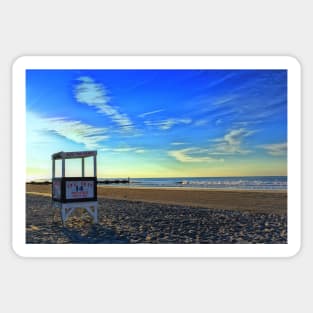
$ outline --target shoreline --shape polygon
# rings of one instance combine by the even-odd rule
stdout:
[[[246,189],[242,188],[242,189],[238,188],[234,189],[230,188],[222,188],[194,187],[171,186],[139,186],[121,185],[99,184],[98,183],[97,188],[105,188],[112,189],[110,188],[119,189],[135,189],[142,190],[140,189],[149,190],[191,190],[198,191],[231,192],[251,192],[272,193],[286,193],[287,195],[287,189]],[[45,188],[45,186],[49,186],[49,190],[51,190],[51,183],[42,183],[38,184],[26,183],[26,186],[32,187],[37,186],[41,188]]]
[[[112,185],[99,185],[96,187],[100,188],[129,189],[135,189],[142,190],[140,189],[159,190],[185,190],[204,191],[208,191],[235,192],[256,192],[267,193],[265,192],[273,193],[277,192],[278,193],[287,193],[287,189],[242,189],[238,188],[234,189],[230,188],[221,188],[195,187],[189,187],[173,186],[169,187],[165,186],[164,187],[160,186],[155,187],[151,186],[132,186],[122,185],[118,186]]]

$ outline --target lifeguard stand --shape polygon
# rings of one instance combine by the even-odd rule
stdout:
[[[96,159],[97,155],[97,151],[88,151],[66,152],[61,151],[52,155],[52,200],[55,208],[59,208],[61,212],[62,223],[64,224],[68,217],[73,213],[76,208],[85,208],[93,219],[93,222],[97,223],[98,221],[97,182],[97,163]],[[66,177],[66,159],[81,159],[81,177]],[[85,159],[92,157],[93,159],[93,176],[85,177]],[[56,161],[61,159],[61,177],[56,177]]]

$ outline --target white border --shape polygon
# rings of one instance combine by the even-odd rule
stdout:
[[[19,58],[14,62],[12,70],[13,83],[12,134],[13,141],[12,148],[12,241],[14,253],[24,257],[288,257],[293,256],[299,252],[301,244],[301,116],[301,90],[300,86],[301,74],[301,68],[299,62],[294,58],[285,56],[131,56],[24,56]],[[27,69],[288,69],[288,244],[221,244],[132,244],[33,244],[25,244],[25,195],[26,161],[25,95],[26,77],[25,73]]]

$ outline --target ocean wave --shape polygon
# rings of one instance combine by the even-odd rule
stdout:
[[[195,181],[189,180],[184,180],[177,182],[177,184],[186,186],[195,187],[201,187],[222,188],[241,187],[245,189],[259,189],[263,187],[267,189],[285,189],[287,186],[287,181],[276,181],[254,180],[211,180],[213,181],[203,180]]]
[[[249,177],[198,177],[164,178],[136,178],[130,179],[130,185],[136,187],[174,187],[202,188],[213,189],[243,189],[266,190],[287,190],[287,176],[275,176],[268,177],[262,176],[256,177]]]

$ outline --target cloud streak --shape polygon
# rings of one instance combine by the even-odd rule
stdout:
[[[184,163],[204,163],[209,162],[224,161],[224,159],[218,157],[224,155],[245,154],[251,152],[251,151],[242,147],[244,138],[252,135],[256,131],[252,130],[248,130],[244,128],[240,128],[231,130],[227,133],[221,138],[213,139],[214,144],[210,147],[201,148],[197,147],[192,147],[176,150],[172,150],[168,151],[168,155],[175,158],[178,161]],[[279,149],[279,147],[270,147],[268,146],[265,148],[270,149],[271,152]],[[173,142],[172,145],[179,145],[180,143]],[[218,156],[216,158],[211,156]]]
[[[213,146],[212,150],[212,154],[234,154],[238,153],[241,154],[245,154],[251,152],[251,151],[243,148],[242,145],[244,138],[250,136],[255,133],[255,130],[248,130],[244,128],[240,128],[238,129],[234,129],[225,134],[222,138],[218,138],[213,141],[218,142]]]
[[[139,147],[122,147],[120,148],[102,148],[101,151],[105,151],[119,153],[133,152],[136,153],[143,153],[146,151],[143,148]]]
[[[233,72],[231,73],[229,73],[218,79],[216,79],[208,84],[206,87],[209,88],[215,87],[234,77],[237,75],[239,75]]]
[[[110,97],[108,96],[108,92],[104,85],[100,83],[96,83],[91,77],[85,76],[77,79],[79,83],[75,86],[74,91],[74,95],[77,102],[84,103],[92,107],[96,108],[98,113],[105,115],[111,119],[115,123],[119,126],[121,130],[128,132],[134,130],[134,126],[132,122],[129,117],[125,113],[121,113],[114,107],[110,103]]]
[[[175,141],[176,142],[172,142],[171,145],[177,146],[179,145],[183,145],[187,144],[184,142],[179,142]]]
[[[209,122],[209,120],[207,119],[198,119],[200,120],[196,120],[193,125],[197,127],[199,127],[206,126]]]
[[[183,124],[187,125],[193,122],[192,121],[192,120],[188,118],[173,118],[169,119],[160,121],[149,121],[151,120],[144,121],[144,124],[147,126],[153,126],[157,127],[161,130],[168,130],[172,128],[172,127],[176,125]]]
[[[143,113],[139,115],[138,116],[138,117],[143,118],[149,115],[151,115],[165,111],[164,109],[158,109],[160,110],[156,110],[148,112]]]
[[[46,118],[46,130],[50,131],[67,139],[79,144],[84,144],[88,148],[94,149],[100,147],[99,143],[109,138],[109,137],[106,133],[108,129],[102,128],[97,128],[87,124],[85,124],[79,121],[70,120],[63,118]]]
[[[261,145],[260,147],[266,150],[267,153],[273,156],[283,156],[287,154],[287,143],[279,143],[275,144],[271,144]]]
[[[223,159],[218,159],[208,156],[207,149],[195,148],[187,148],[183,149],[177,150],[172,150],[168,152],[168,155],[174,158],[178,161],[184,163],[203,163],[210,162],[223,161]]]
[[[220,98],[215,100],[213,103],[213,104],[217,106],[228,105],[237,98],[239,97],[235,94],[233,95],[232,95],[224,97],[220,97]]]

